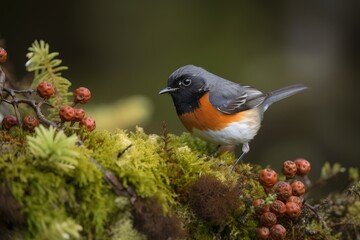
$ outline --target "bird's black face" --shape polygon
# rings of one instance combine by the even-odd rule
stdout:
[[[175,106],[177,111],[178,115],[185,113],[194,111],[199,105],[198,101],[207,91],[206,87],[206,82],[201,76],[189,73],[180,74],[176,74],[175,71],[169,78],[168,83],[168,87],[160,91],[159,94],[169,93],[172,97]]]

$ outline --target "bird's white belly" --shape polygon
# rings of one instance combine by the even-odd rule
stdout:
[[[193,134],[207,141],[222,145],[236,145],[246,143],[253,139],[257,133],[260,127],[261,122],[261,118],[260,114],[256,111],[254,115],[245,117],[247,118],[242,118],[240,122],[235,122],[230,124],[226,127],[220,130],[201,130],[194,128],[193,130]]]

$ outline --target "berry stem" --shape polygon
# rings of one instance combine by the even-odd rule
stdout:
[[[2,90],[9,94],[11,96],[12,100],[8,101],[4,101],[4,102],[9,103],[13,106],[15,113],[15,114],[17,121],[19,127],[22,128],[22,122],[20,113],[18,109],[18,103],[19,103],[15,93],[13,89],[3,88]],[[4,98],[3,100],[5,100]]]
[[[10,89],[14,92],[12,93],[28,94],[30,95],[35,91],[32,89],[18,90],[12,89]],[[10,90],[9,88],[8,90]]]
[[[21,129],[23,125],[20,113],[18,108],[18,104],[16,100],[15,99],[12,103],[12,105],[14,109],[18,124]]]
[[[42,114],[41,110],[41,106],[44,104],[49,105],[47,106],[54,107],[51,104],[46,101],[42,101],[40,102],[36,105],[35,106],[35,110],[41,122],[49,126],[51,125],[52,126],[56,128],[58,128],[57,124],[56,123],[45,118],[46,117]]]

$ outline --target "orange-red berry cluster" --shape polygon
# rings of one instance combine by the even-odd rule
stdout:
[[[81,88],[77,88],[74,92],[74,98],[73,105],[71,106],[65,106],[60,109],[59,113],[60,119],[64,122],[68,121],[73,123],[75,122],[79,122],[80,126],[82,126],[85,130],[89,131],[93,131],[96,127],[96,124],[95,120],[88,116],[85,117],[85,111],[81,108],[76,108],[75,106],[77,103],[84,104],[88,102],[91,98],[91,94],[90,90],[84,87],[79,87]]]
[[[285,227],[277,223],[278,218],[286,218],[291,219],[300,217],[303,199],[301,197],[305,192],[305,185],[301,181],[292,179],[297,175],[300,176],[306,176],[311,170],[311,165],[307,160],[298,158],[300,159],[293,161],[288,160],[283,163],[282,172],[288,181],[278,181],[278,175],[273,169],[263,169],[259,171],[259,182],[264,187],[266,194],[275,193],[277,199],[268,204],[266,204],[265,200],[260,198],[253,201],[253,206],[262,226],[257,229],[257,233],[258,239],[286,239],[286,231]]]
[[[23,128],[27,130],[32,130],[39,125],[39,121],[37,117],[29,115],[23,118]],[[15,126],[17,126],[18,123],[16,117],[13,115],[8,115],[4,117],[2,121],[2,128],[7,130]]]
[[[64,122],[68,121],[73,123],[78,122],[84,129],[88,131],[92,131],[96,128],[96,124],[95,120],[88,116],[85,117],[85,111],[81,108],[76,108],[75,106],[77,103],[84,104],[88,102],[91,98],[91,94],[90,90],[84,87],[80,87],[74,91],[74,100],[72,106],[66,106],[62,107],[59,111],[59,115],[62,121]],[[54,96],[56,90],[52,84],[48,82],[44,81],[38,85],[36,90],[39,96],[46,100],[47,100]],[[32,130],[39,125],[39,121],[37,117],[33,116],[26,116],[23,120],[23,125],[24,129]],[[17,125],[18,121],[14,115],[6,115],[2,121],[2,127],[5,129],[9,129]],[[4,50],[0,48],[0,60],[6,58],[6,54],[3,53]]]

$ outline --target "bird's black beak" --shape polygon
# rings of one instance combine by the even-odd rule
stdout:
[[[174,88],[168,87],[164,89],[159,92],[159,94],[169,93],[177,91],[179,88]]]

